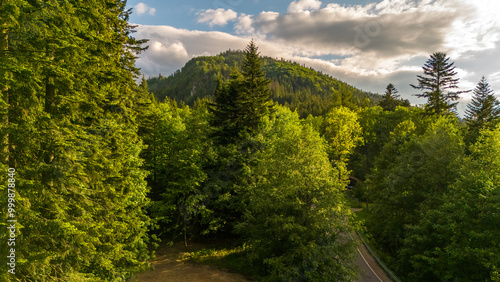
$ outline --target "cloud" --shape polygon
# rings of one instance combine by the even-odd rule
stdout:
[[[500,20],[495,14],[493,7],[500,9],[500,2],[491,0],[474,1],[470,0],[444,0],[440,1],[426,0],[386,0],[365,5],[343,6],[332,2],[322,9],[320,1],[294,1],[290,5],[287,13],[263,12],[256,17],[253,24],[256,33],[263,34],[268,41],[292,47],[298,50],[294,55],[305,57],[331,55],[344,56],[342,60],[335,62],[335,68],[330,68],[329,73],[340,68],[352,70],[350,75],[359,76],[387,77],[386,74],[395,73],[402,68],[410,69],[420,65],[410,64],[413,59],[423,60],[436,51],[444,51],[454,60],[464,60],[468,55],[477,60],[477,53],[498,48],[500,40]],[[478,76],[472,72],[462,78],[461,87],[469,87]]]
[[[150,39],[149,44],[150,48],[143,52],[137,61],[137,65],[146,76],[156,76],[160,73],[164,75],[169,75],[182,67],[191,58],[202,55],[215,55],[228,49],[243,49],[250,39],[246,38],[242,38],[225,33],[213,31],[212,32],[196,31],[175,28],[170,26],[159,26],[137,25],[135,36],[137,38],[146,38]]]
[[[279,14],[273,14],[273,18],[262,14],[258,16],[254,25],[257,31],[265,33],[270,40],[287,42],[303,49],[312,49],[318,54],[329,54],[334,53],[342,55],[367,53],[371,55],[375,51],[381,59],[396,58],[401,55],[413,54],[417,55],[426,54],[440,49],[443,45],[446,32],[457,16],[455,11],[446,11],[437,7],[430,12],[416,9],[410,9],[405,6],[394,6],[390,0],[385,5],[377,7],[372,4],[364,6],[341,6],[337,4],[328,4],[325,8],[312,11],[305,11],[300,8],[293,6],[293,13]],[[298,1],[291,4],[310,3],[311,1]]]
[[[484,0],[475,1],[471,0],[464,0],[460,1],[449,1],[454,7],[460,11],[460,15],[459,20],[454,21],[452,27],[446,37],[445,42],[445,46],[450,50],[450,54],[455,57],[467,56],[467,53],[473,51],[483,51],[497,47],[500,40],[500,17],[498,17],[498,11],[500,11],[500,1]]]
[[[159,63],[167,63],[171,61],[181,63],[189,58],[188,54],[182,42],[176,42],[166,45],[164,43],[157,41],[153,41],[150,43],[151,57],[155,61]]]
[[[495,83],[500,84],[500,72],[497,72],[490,74],[487,79],[489,80],[487,81],[490,81],[490,83]],[[500,93],[500,89],[498,89],[499,91]]]
[[[151,8],[147,5],[141,2],[134,6],[134,11],[140,16],[146,13],[150,14],[151,15],[155,15],[156,11],[156,9],[155,8]]]
[[[321,1],[315,0],[299,0],[291,2],[288,8],[288,13],[295,13],[302,12],[310,10],[318,10],[322,4]]]
[[[238,20],[234,27],[237,34],[251,34],[255,32],[255,30],[252,25],[253,25],[253,20],[251,15],[241,14],[238,18]]]
[[[226,10],[222,8],[219,8],[215,10],[214,9],[210,9],[203,11],[197,13],[198,17],[198,23],[208,23],[210,27],[212,27],[218,25],[222,26],[226,25],[229,21],[235,20],[237,17],[237,13],[234,11],[230,9]]]

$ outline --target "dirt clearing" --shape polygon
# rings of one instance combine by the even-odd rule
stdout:
[[[172,246],[163,246],[158,249],[156,255],[156,260],[153,262],[154,270],[150,270],[138,275],[129,281],[150,282],[164,282],[176,281],[183,282],[188,281],[192,282],[203,281],[216,281],[225,282],[250,281],[240,274],[232,273],[220,270],[212,266],[198,264],[182,261],[181,258],[186,251],[183,243],[177,243]],[[189,251],[200,249],[204,246],[195,244],[188,246]]]

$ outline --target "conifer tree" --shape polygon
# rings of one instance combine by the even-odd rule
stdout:
[[[469,135],[471,143],[475,141],[479,135],[480,128],[493,128],[498,123],[500,116],[500,102],[494,95],[494,93],[484,76],[483,76],[473,91],[473,95],[471,103],[467,105],[465,116],[466,121],[469,128]]]
[[[391,83],[387,85],[385,94],[379,105],[386,111],[393,111],[395,110],[397,106],[410,106],[410,104],[408,100],[404,100],[400,98],[400,95],[398,95],[398,91],[392,83]]]
[[[18,5],[0,7],[10,12],[0,14],[1,21],[7,18],[8,52],[0,54],[2,62],[0,79],[7,78],[8,94],[7,113],[8,123],[2,124],[2,132],[8,132],[8,165],[15,168],[20,193],[16,197],[18,228],[16,255],[18,259],[16,279],[29,281],[80,280],[124,280],[147,265],[147,231],[149,220],[142,209],[147,203],[146,194],[145,171],[141,170],[142,160],[138,157],[143,146],[137,135],[137,126],[133,110],[137,88],[134,78],[137,70],[134,66],[135,56],[142,48],[139,41],[130,37],[133,28],[126,22],[130,11],[125,11],[125,1],[101,1],[93,2],[48,0],[50,1],[17,1]]]
[[[214,114],[214,119],[212,125],[219,128],[217,135],[222,143],[227,143],[238,136],[242,132],[254,132],[258,127],[262,118],[270,113],[272,104],[269,98],[270,93],[269,88],[270,80],[265,78],[265,74],[261,68],[261,62],[259,56],[258,48],[252,40],[246,48],[244,52],[244,58],[241,72],[233,70],[229,83],[224,83],[219,79],[217,88],[214,94],[216,103],[212,105],[211,110]]]
[[[453,102],[460,98],[459,94],[469,92],[467,91],[450,91],[458,88],[458,78],[454,78],[457,73],[453,62],[449,63],[449,57],[443,52],[439,52],[432,54],[423,67],[424,76],[420,75],[417,76],[419,85],[409,84],[414,88],[424,91],[422,94],[416,94],[417,97],[422,98],[427,98],[428,100],[426,107],[427,113],[434,114],[446,115],[455,110],[457,102]]]
[[[253,40],[252,40],[246,48],[244,53],[245,55],[242,68],[242,73],[244,81],[242,87],[242,91],[244,91],[242,102],[239,106],[243,108],[240,109],[241,112],[248,112],[248,115],[246,125],[250,130],[255,130],[259,125],[261,118],[269,114],[272,103],[269,98],[270,92],[269,88],[270,80],[265,78],[265,74],[262,69],[262,64],[259,55],[258,48]]]

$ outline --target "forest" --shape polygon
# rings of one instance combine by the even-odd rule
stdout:
[[[432,53],[412,86],[427,103],[422,107],[415,107],[398,95],[398,91],[389,81],[384,96],[365,92],[326,75],[289,61],[261,56],[253,39],[243,51],[226,51],[217,56],[195,58],[171,76],[145,79],[135,65],[138,55],[147,48],[147,39],[135,39],[125,1],[54,1],[13,0],[0,2],[0,173],[0,281],[127,281],[150,267],[157,247],[175,242],[227,241],[238,255],[228,256],[256,281],[354,281],[360,273],[354,262],[358,243],[350,234],[363,233],[383,260],[404,281],[500,281],[500,102],[484,77],[475,87],[464,118],[457,116],[456,103],[462,93],[453,61],[443,52]],[[363,222],[349,209],[357,200],[365,205]]]
[[[311,114],[315,116],[326,114],[331,107],[340,106],[351,108],[358,106],[376,106],[382,98],[380,95],[362,91],[330,76],[282,58],[273,58],[261,56],[262,69],[269,80],[270,96],[275,102],[288,107],[293,111],[297,111],[300,117],[304,118]],[[243,60],[243,51],[228,50],[216,56],[202,56],[191,59],[182,69],[167,77],[161,76],[148,78],[148,88],[158,100],[162,101],[167,97],[177,102],[193,106],[195,101],[204,97],[211,96],[215,90],[218,78],[229,79],[232,72],[240,68]]]

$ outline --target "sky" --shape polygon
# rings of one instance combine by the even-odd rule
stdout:
[[[146,77],[162,75],[167,76],[180,68],[193,57],[218,54],[229,49],[242,51],[253,37],[263,56],[288,59],[329,74],[362,90],[383,94],[387,85],[391,83],[398,89],[401,96],[414,104],[425,104],[427,99],[414,97],[420,92],[409,85],[418,84],[417,75],[423,75],[422,67],[433,52],[446,52],[456,67],[460,90],[473,90],[483,75],[500,98],[500,19],[497,15],[500,10],[500,0],[356,0],[352,1],[288,0],[186,0],[182,1],[162,0],[129,0],[126,7],[134,9],[129,21],[137,25],[134,37],[148,40],[149,49],[142,53],[137,61],[137,65]],[[458,110],[462,115],[473,92],[462,95]]]

